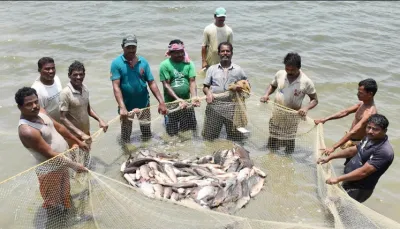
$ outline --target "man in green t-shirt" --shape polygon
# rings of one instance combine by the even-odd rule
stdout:
[[[169,44],[166,55],[170,57],[162,62],[160,65],[160,80],[163,84],[164,92],[164,99],[166,103],[177,101],[176,103],[172,103],[167,105],[170,111],[175,110],[169,113],[165,117],[165,122],[167,133],[170,135],[176,135],[180,131],[192,130],[196,131],[197,123],[193,106],[199,106],[200,104],[197,96],[196,83],[195,79],[196,75],[194,63],[189,59],[187,54],[184,49],[184,45],[182,41],[178,40],[172,40]],[[193,99],[192,104],[188,104],[186,100],[191,98]]]

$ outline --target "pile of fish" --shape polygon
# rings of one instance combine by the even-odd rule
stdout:
[[[252,197],[256,196],[262,189],[266,175],[263,171],[255,167],[249,156],[249,152],[239,145],[235,145],[232,149],[219,150],[210,155],[199,158],[183,160],[178,160],[179,154],[169,155],[153,152],[147,149],[142,149],[131,155],[127,161],[121,165],[121,171],[128,183],[140,189],[144,195],[153,198],[164,198],[178,201],[184,199],[189,199],[206,208],[232,214],[246,205]]]

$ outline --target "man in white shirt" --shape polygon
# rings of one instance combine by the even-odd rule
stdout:
[[[269,100],[269,96],[278,89],[275,99],[275,103],[294,110],[298,113],[284,112],[277,113],[278,109],[274,109],[269,125],[270,136],[268,140],[268,148],[277,150],[282,142],[284,145],[287,153],[291,153],[294,151],[297,128],[301,117],[305,117],[308,111],[316,106],[318,102],[316,90],[312,81],[300,70],[301,66],[301,57],[296,53],[288,53],[285,57],[283,62],[285,66],[285,70],[281,70],[277,72],[274,79],[269,86],[265,95],[259,100],[262,102],[266,102]],[[302,107],[302,102],[306,94],[311,100],[307,106]],[[278,139],[279,137],[283,139]]]
[[[50,117],[54,119],[58,122],[60,122],[59,101],[59,95],[62,89],[61,83],[59,77],[55,75],[56,71],[54,60],[50,57],[42,57],[38,62],[38,71],[40,75],[35,81],[31,87],[35,89],[37,92],[40,106],[47,112]]]
[[[226,14],[226,9],[220,7],[215,10],[214,16],[215,22],[205,27],[203,34],[203,42],[201,51],[202,59],[202,68],[207,68],[220,62],[219,56],[218,49],[219,44],[223,42],[229,42],[231,45],[233,42],[233,31],[229,26],[225,24]]]

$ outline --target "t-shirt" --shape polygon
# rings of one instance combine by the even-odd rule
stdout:
[[[369,190],[373,190],[382,174],[387,170],[392,163],[394,158],[394,152],[392,147],[388,140],[388,136],[385,136],[384,140],[377,142],[373,142],[366,137],[357,145],[357,154],[349,160],[344,169],[345,174],[349,173],[361,167],[366,163],[368,163],[376,168],[376,171],[363,179],[356,181],[352,181],[344,182],[343,185],[345,187],[363,189]]]
[[[147,83],[153,81],[154,78],[151,72],[150,67],[146,59],[138,55],[138,61],[133,68],[130,67],[128,62],[125,58],[123,54],[121,54],[111,62],[111,81],[120,79],[120,87],[122,94],[124,103],[128,111],[128,112],[136,108],[142,109],[148,106],[150,101],[149,98],[149,93],[147,89]]]
[[[229,85],[238,81],[243,80],[247,80],[247,77],[245,73],[241,67],[237,65],[232,63],[230,67],[225,72],[223,67],[219,64],[213,65],[209,67],[206,73],[206,76],[204,80],[204,84],[210,86],[211,91],[215,94],[222,93],[228,90]]]
[[[220,63],[220,58],[218,54],[218,45],[222,42],[228,42],[232,44],[233,42],[233,32],[231,28],[227,25],[226,24],[222,27],[218,27],[213,23],[205,27],[203,34],[203,46],[207,46],[207,50],[206,61],[209,66]]]
[[[38,98],[40,106],[45,109],[49,116],[54,119],[58,122],[60,122],[59,101],[59,95],[62,89],[61,83],[59,78],[56,74],[54,78],[54,83],[51,85],[45,85],[40,81],[40,77],[38,77],[32,85],[31,87],[35,89],[38,95]]]
[[[64,111],[67,112],[66,117],[74,126],[85,133],[85,134],[90,135],[90,125],[88,109],[89,103],[89,91],[84,84],[82,88],[82,94],[72,86],[69,82],[67,86],[62,90],[60,94],[60,111]]]
[[[182,99],[190,99],[190,78],[195,78],[196,76],[195,67],[193,62],[191,60],[189,63],[181,62],[177,63],[173,62],[170,58],[163,61],[160,65],[160,81],[170,80],[171,87],[177,96]],[[175,100],[172,96],[170,96],[164,87],[164,98],[165,102],[171,102]]]
[[[279,70],[276,74],[274,79],[271,84],[272,86],[277,87],[277,91],[275,97],[275,103],[277,103],[284,106],[295,110],[299,110],[301,108],[304,97],[307,95],[315,94],[316,90],[312,81],[300,70],[300,74],[295,81],[294,80],[291,84],[287,78],[287,74],[285,70]]]

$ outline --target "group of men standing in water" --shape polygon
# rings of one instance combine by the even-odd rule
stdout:
[[[124,143],[129,142],[132,130],[132,119],[136,116],[140,121],[140,128],[143,140],[151,138],[151,125],[150,103],[148,87],[158,102],[158,112],[165,116],[166,133],[173,135],[186,130],[196,131],[197,125],[194,108],[201,105],[197,94],[196,73],[195,67],[185,49],[183,41],[177,39],[169,42],[166,54],[167,58],[160,65],[159,76],[163,86],[164,97],[162,96],[151,72],[149,64],[145,58],[136,54],[138,43],[136,35],[130,35],[123,38],[121,45],[123,52],[111,62],[110,77],[121,120],[121,139]],[[89,152],[91,140],[89,116],[98,121],[100,127],[106,132],[109,125],[96,114],[89,102],[89,90],[83,83],[85,76],[85,69],[82,63],[75,61],[69,66],[68,75],[70,82],[63,90],[56,72],[54,60],[48,57],[43,57],[37,62],[40,75],[31,87],[20,88],[14,97],[21,112],[19,124],[19,136],[23,145],[30,150],[39,163],[54,157],[72,147],[78,147]],[[324,153],[329,157],[318,159],[318,163],[325,163],[336,158],[346,158],[345,175],[328,179],[327,184],[343,182],[343,186],[350,196],[361,202],[369,198],[379,178],[392,163],[394,154],[387,137],[386,133],[389,122],[383,115],[378,114],[374,101],[374,96],[377,91],[377,85],[374,79],[366,79],[359,82],[357,95],[360,102],[353,106],[328,117],[315,120],[315,124],[323,124],[327,121],[342,118],[355,112],[355,118],[349,132],[331,147],[324,149]],[[233,30],[225,24],[226,12],[225,8],[217,8],[214,14],[214,22],[204,29],[203,43],[201,51],[202,67],[207,73],[203,83],[203,91],[207,103],[205,124],[202,135],[205,140],[213,140],[219,137],[222,128],[225,124],[228,138],[235,140],[243,140],[244,136],[235,127],[230,119],[223,113],[232,109],[229,104],[218,110],[215,105],[218,101],[227,102],[215,96],[229,91],[240,92],[247,90],[238,81],[248,82],[248,78],[243,69],[231,61],[233,53]],[[276,91],[275,103],[297,111],[297,117],[305,117],[308,111],[318,105],[317,93],[313,82],[301,69],[301,57],[296,53],[288,53],[284,58],[283,63],[286,69],[278,71],[260,101],[268,103],[270,95]],[[69,185],[67,169],[48,168],[37,172],[42,196],[44,200],[43,208],[70,208]],[[273,115],[270,120],[268,148],[275,151],[284,145],[286,153],[293,153],[295,148],[295,138],[300,118],[295,118],[282,123],[280,115]],[[85,172],[87,164],[83,165],[64,157],[59,157],[62,162],[78,172]],[[289,140],[281,140],[274,132],[284,126],[287,134],[294,137]],[[311,99],[307,106],[301,106],[306,95]],[[181,107],[177,112],[167,112],[177,106]],[[340,147],[345,150],[337,153],[333,152]],[[56,186],[54,179],[62,181]]]

